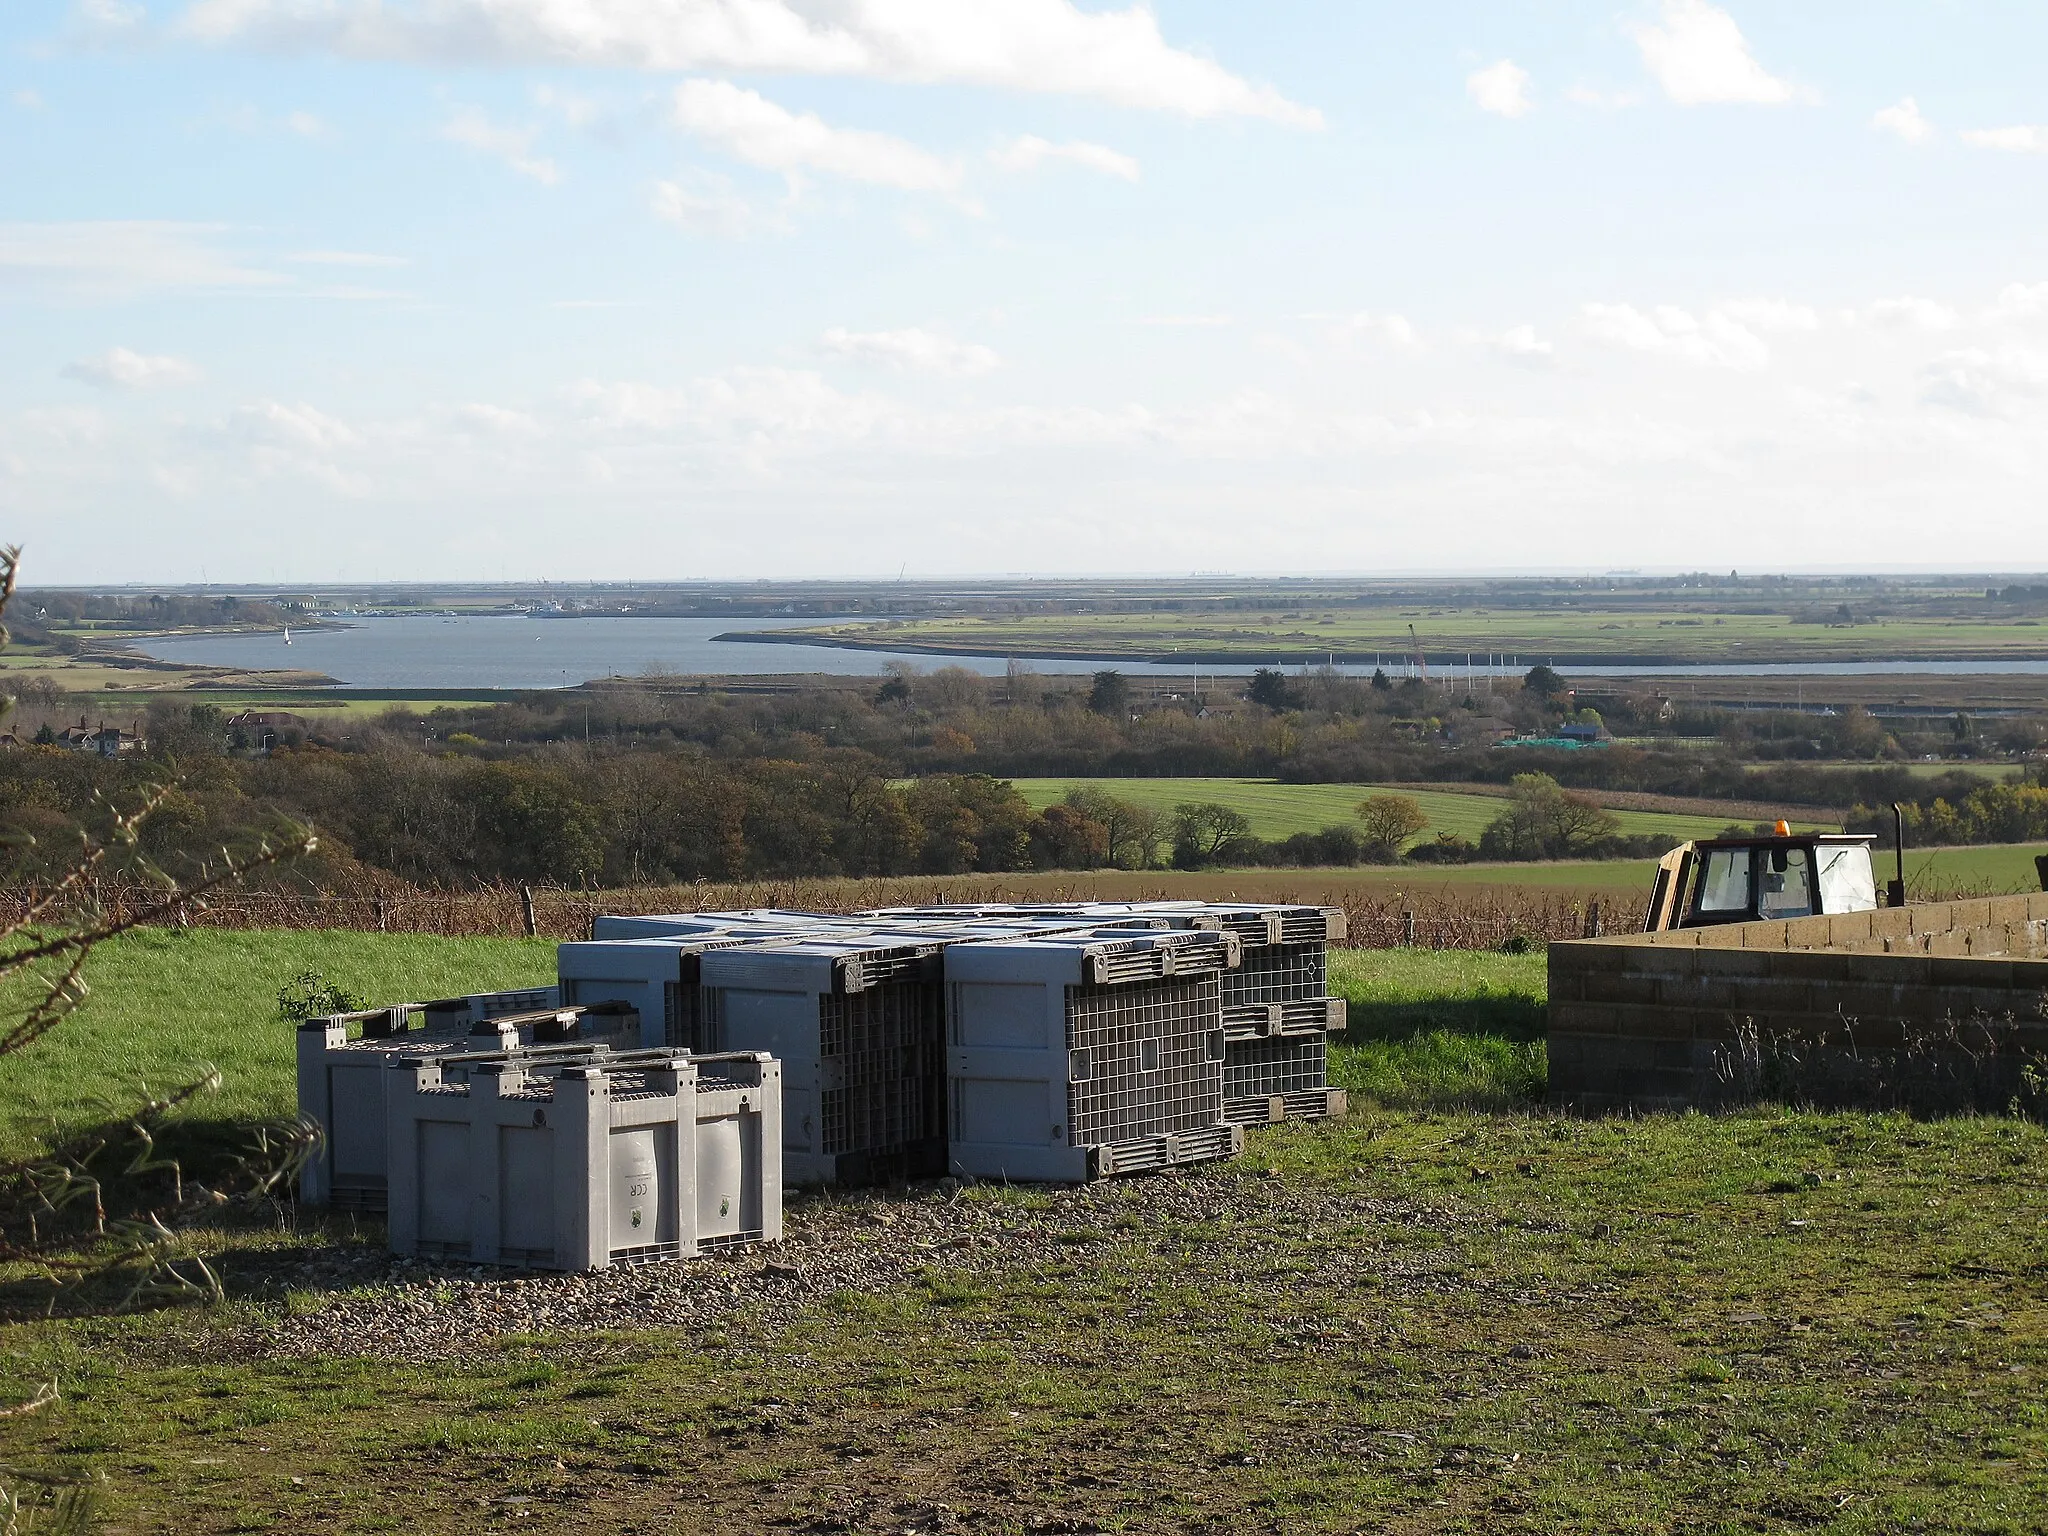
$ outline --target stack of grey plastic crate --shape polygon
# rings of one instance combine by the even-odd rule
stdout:
[[[1240,1124],[1344,1115],[1348,1111],[1345,1091],[1328,1086],[1328,1037],[1347,1028],[1345,1001],[1328,995],[1328,944],[1348,936],[1342,909],[1300,905],[1163,901],[1157,902],[958,906],[945,908],[892,909],[863,916],[892,918],[949,916],[994,921],[1016,917],[1093,922],[1108,925],[1136,923],[1220,929],[1237,934],[1242,946],[1242,963],[1222,975],[1220,1000],[1226,1043],[1223,1119]]]
[[[1343,913],[1327,907],[1179,902],[900,907],[842,914],[757,910],[596,919],[592,942],[561,948],[565,1000],[631,999],[647,1020],[656,1017],[655,975],[677,995],[659,1005],[661,1018],[696,1021],[693,1033],[663,1035],[666,1044],[773,1051],[785,1065],[785,1171],[794,1181],[854,1184],[939,1172],[1024,1179],[1078,1179],[1227,1155],[1238,1143],[1219,1127],[1344,1113],[1345,1094],[1327,1085],[1328,1035],[1344,1026],[1344,1004],[1327,996],[1327,944],[1345,935]],[[1205,932],[1235,941],[1224,946],[1190,937]],[[668,945],[680,959],[653,960]]]
[[[1228,1157],[1241,1148],[1244,1124],[1345,1112],[1344,1094],[1327,1086],[1328,1033],[1343,1026],[1343,1003],[1328,998],[1327,943],[1343,935],[1342,912],[1319,907],[1162,902],[884,909],[850,914],[757,910],[596,919],[590,940],[559,946],[558,987],[315,1019],[299,1033],[300,1106],[326,1133],[302,1183],[308,1202],[387,1212],[398,1252],[574,1269],[682,1255],[779,1234],[781,1181],[859,1186],[944,1174],[1024,1180],[1082,1180]]]
[[[783,1189],[780,1064],[764,1053],[709,1055],[641,1047],[643,1023],[635,1007],[612,999],[561,1006],[557,987],[393,1007],[313,1019],[298,1030],[300,1112],[323,1132],[301,1176],[301,1196],[310,1204],[385,1212],[392,1251],[453,1260],[580,1271],[705,1253],[738,1243],[779,1240]]]

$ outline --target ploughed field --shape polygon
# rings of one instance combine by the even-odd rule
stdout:
[[[25,1401],[54,1381],[56,1402],[0,1421],[0,1481],[96,1478],[101,1516],[112,1530],[1185,1531],[2033,1531],[2047,1522],[2048,1227],[2039,1204],[2048,1140],[2032,1123],[1760,1112],[1724,1118],[1563,1119],[1542,1108],[1543,956],[1354,950],[1333,959],[1354,1027],[1332,1065],[1356,1106],[1349,1120],[1261,1129],[1234,1164],[1077,1190],[945,1185],[795,1201],[784,1248],[592,1276],[515,1278],[387,1261],[374,1220],[238,1214],[184,1233],[223,1273],[230,1300],[212,1309],[45,1318],[49,1287],[17,1268],[4,1274],[0,1402]],[[291,1032],[274,1018],[276,987],[307,969],[373,997],[514,985],[547,975],[548,947],[530,941],[204,931],[142,934],[102,953],[89,1007],[0,1072],[6,1146],[20,1152],[41,1109],[67,1130],[95,1122],[144,1080],[160,1089],[211,1060],[227,1068],[227,1088],[158,1140],[200,1165],[249,1121],[290,1108]]]
[[[1411,650],[1411,623],[1434,673],[1503,652],[1523,669],[1549,661],[1651,660],[1726,664],[1928,658],[2016,658],[2048,656],[2048,629],[2022,619],[1905,613],[1840,627],[1801,621],[1791,613],[1761,613],[1659,602],[1604,601],[1591,596],[1581,604],[1535,609],[1485,606],[1433,607],[1424,604],[1271,606],[1258,611],[1190,608],[1182,612],[1005,614],[827,624],[780,632],[820,643],[986,655],[1123,657],[1168,662],[1215,658],[1239,664],[1316,665],[1332,653],[1353,664],[1379,662],[1396,678]]]

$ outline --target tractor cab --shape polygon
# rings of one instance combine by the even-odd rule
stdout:
[[[1651,931],[1876,910],[1879,901],[1871,851],[1876,840],[1873,835],[1793,834],[1782,821],[1774,833],[1747,837],[1726,837],[1684,844],[1660,859],[1644,930]]]

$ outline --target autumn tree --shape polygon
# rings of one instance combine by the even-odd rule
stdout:
[[[1374,863],[1397,862],[1408,843],[1428,825],[1428,817],[1417,800],[1408,795],[1382,794],[1369,797],[1357,805],[1355,813],[1361,825],[1364,860]]]

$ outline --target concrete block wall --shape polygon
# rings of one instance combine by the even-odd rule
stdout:
[[[2026,1071],[2048,1072],[2048,893],[1927,904],[1879,911],[1557,943],[1549,947],[1549,1075],[1552,1102],[1589,1112],[1723,1107],[1766,1097],[1844,1107],[1905,1108],[1921,1112],[2000,1111],[2034,1092]]]

